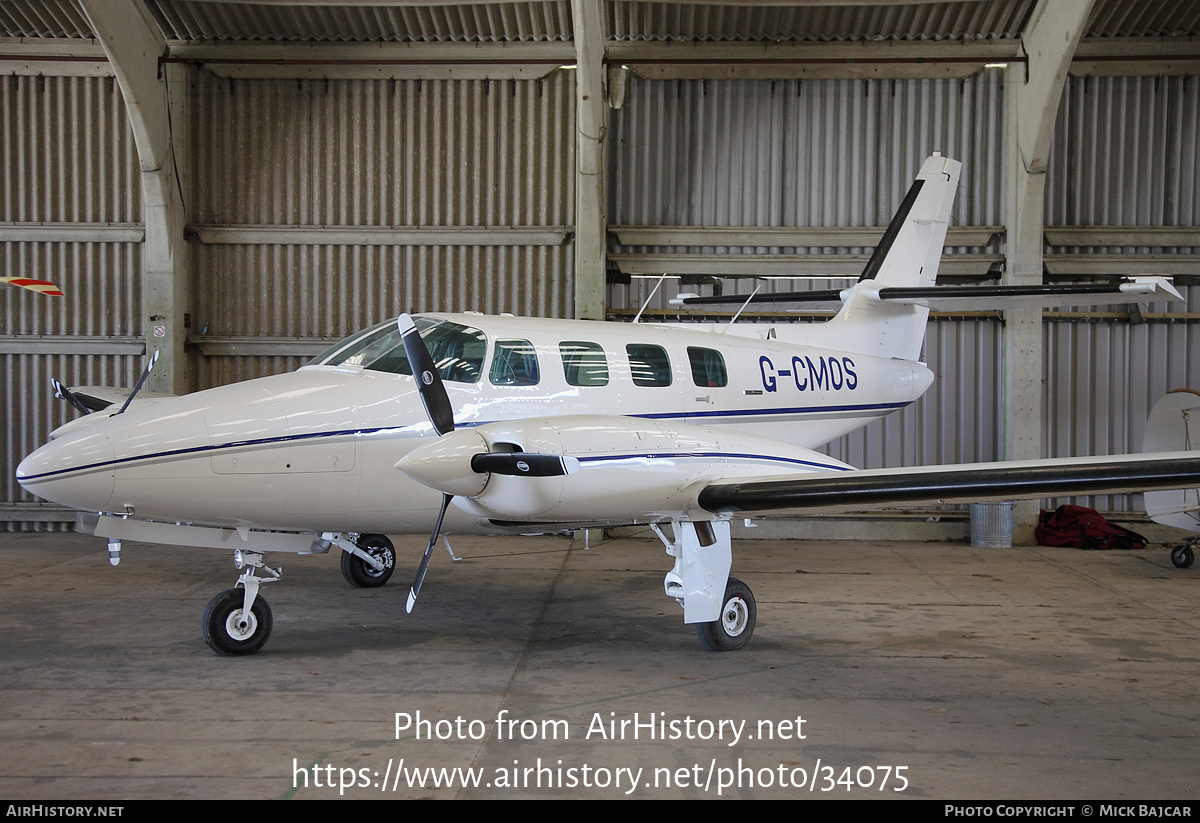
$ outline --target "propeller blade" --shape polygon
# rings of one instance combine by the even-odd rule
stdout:
[[[397,321],[405,351],[413,372],[421,398],[431,422],[439,435],[444,435],[454,430],[453,409],[437,368],[412,319],[408,314],[401,314]]]
[[[77,397],[66,387],[54,378],[51,378],[51,382],[54,389],[56,397],[66,400],[79,411],[86,415],[91,413],[91,409],[84,405],[82,401]]]
[[[561,455],[514,452],[475,454],[471,460],[471,469],[477,473],[492,473],[515,476],[542,477],[561,476],[574,474],[579,471],[580,465],[577,458]]]
[[[443,500],[436,524],[420,564],[406,602],[406,613],[411,613],[425,576],[432,554],[435,545],[437,541],[445,514],[453,496],[443,493]]]

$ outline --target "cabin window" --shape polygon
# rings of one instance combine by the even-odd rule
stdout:
[[[604,351],[600,345],[591,342],[575,341],[564,341],[559,344],[566,381],[568,385],[593,387],[607,385],[609,380],[607,363]]]
[[[478,383],[487,346],[486,337],[480,330],[451,322],[422,317],[414,317],[414,321],[437,367],[442,380],[451,382]],[[310,365],[357,366],[367,370],[398,374],[411,375],[412,371],[402,344],[401,336],[395,321],[388,321],[364,331],[332,348],[315,360]]]
[[[637,386],[660,387],[670,386],[672,382],[670,362],[665,349],[661,346],[649,344],[628,344],[626,348],[630,363],[633,382]]]
[[[487,346],[486,337],[480,330],[446,321],[436,321],[427,329],[422,326],[419,320],[414,320],[443,380],[464,383],[477,383],[481,380],[482,365]]]
[[[700,347],[688,347],[688,353],[694,384],[699,387],[723,387],[728,385],[726,366],[722,354],[716,350]]]
[[[496,346],[490,372],[490,382],[495,385],[520,386],[538,385],[540,379],[538,363],[534,347],[528,340],[516,340],[498,340]]]

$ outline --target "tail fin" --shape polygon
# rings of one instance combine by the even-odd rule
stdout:
[[[961,169],[960,162],[935,154],[926,160],[855,286],[850,289],[839,313],[822,328],[822,338],[836,341],[837,347],[870,355],[914,360],[919,356],[926,329],[928,309],[922,306],[886,304],[877,298],[880,288],[908,286],[932,286],[935,281]]]

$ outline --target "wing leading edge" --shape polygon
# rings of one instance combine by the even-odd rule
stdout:
[[[1166,453],[952,465],[913,468],[806,474],[785,478],[742,479],[709,483],[698,493],[697,502],[701,508],[718,515],[754,514],[811,514],[857,510],[920,503],[962,503],[1189,488],[1200,486],[1200,455],[1195,451]]]

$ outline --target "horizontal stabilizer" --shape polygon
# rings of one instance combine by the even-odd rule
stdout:
[[[1119,284],[1060,284],[1017,286],[953,286],[889,287],[874,289],[869,281],[844,290],[821,290],[754,295],[751,299],[744,295],[717,296],[713,297],[681,296],[671,302],[677,305],[740,305],[748,303],[793,303],[813,307],[837,307],[857,289],[869,290],[870,302],[913,305],[942,310],[970,310],[1033,307],[1049,308],[1159,301],[1183,301],[1182,296],[1167,278],[1140,275]]]

